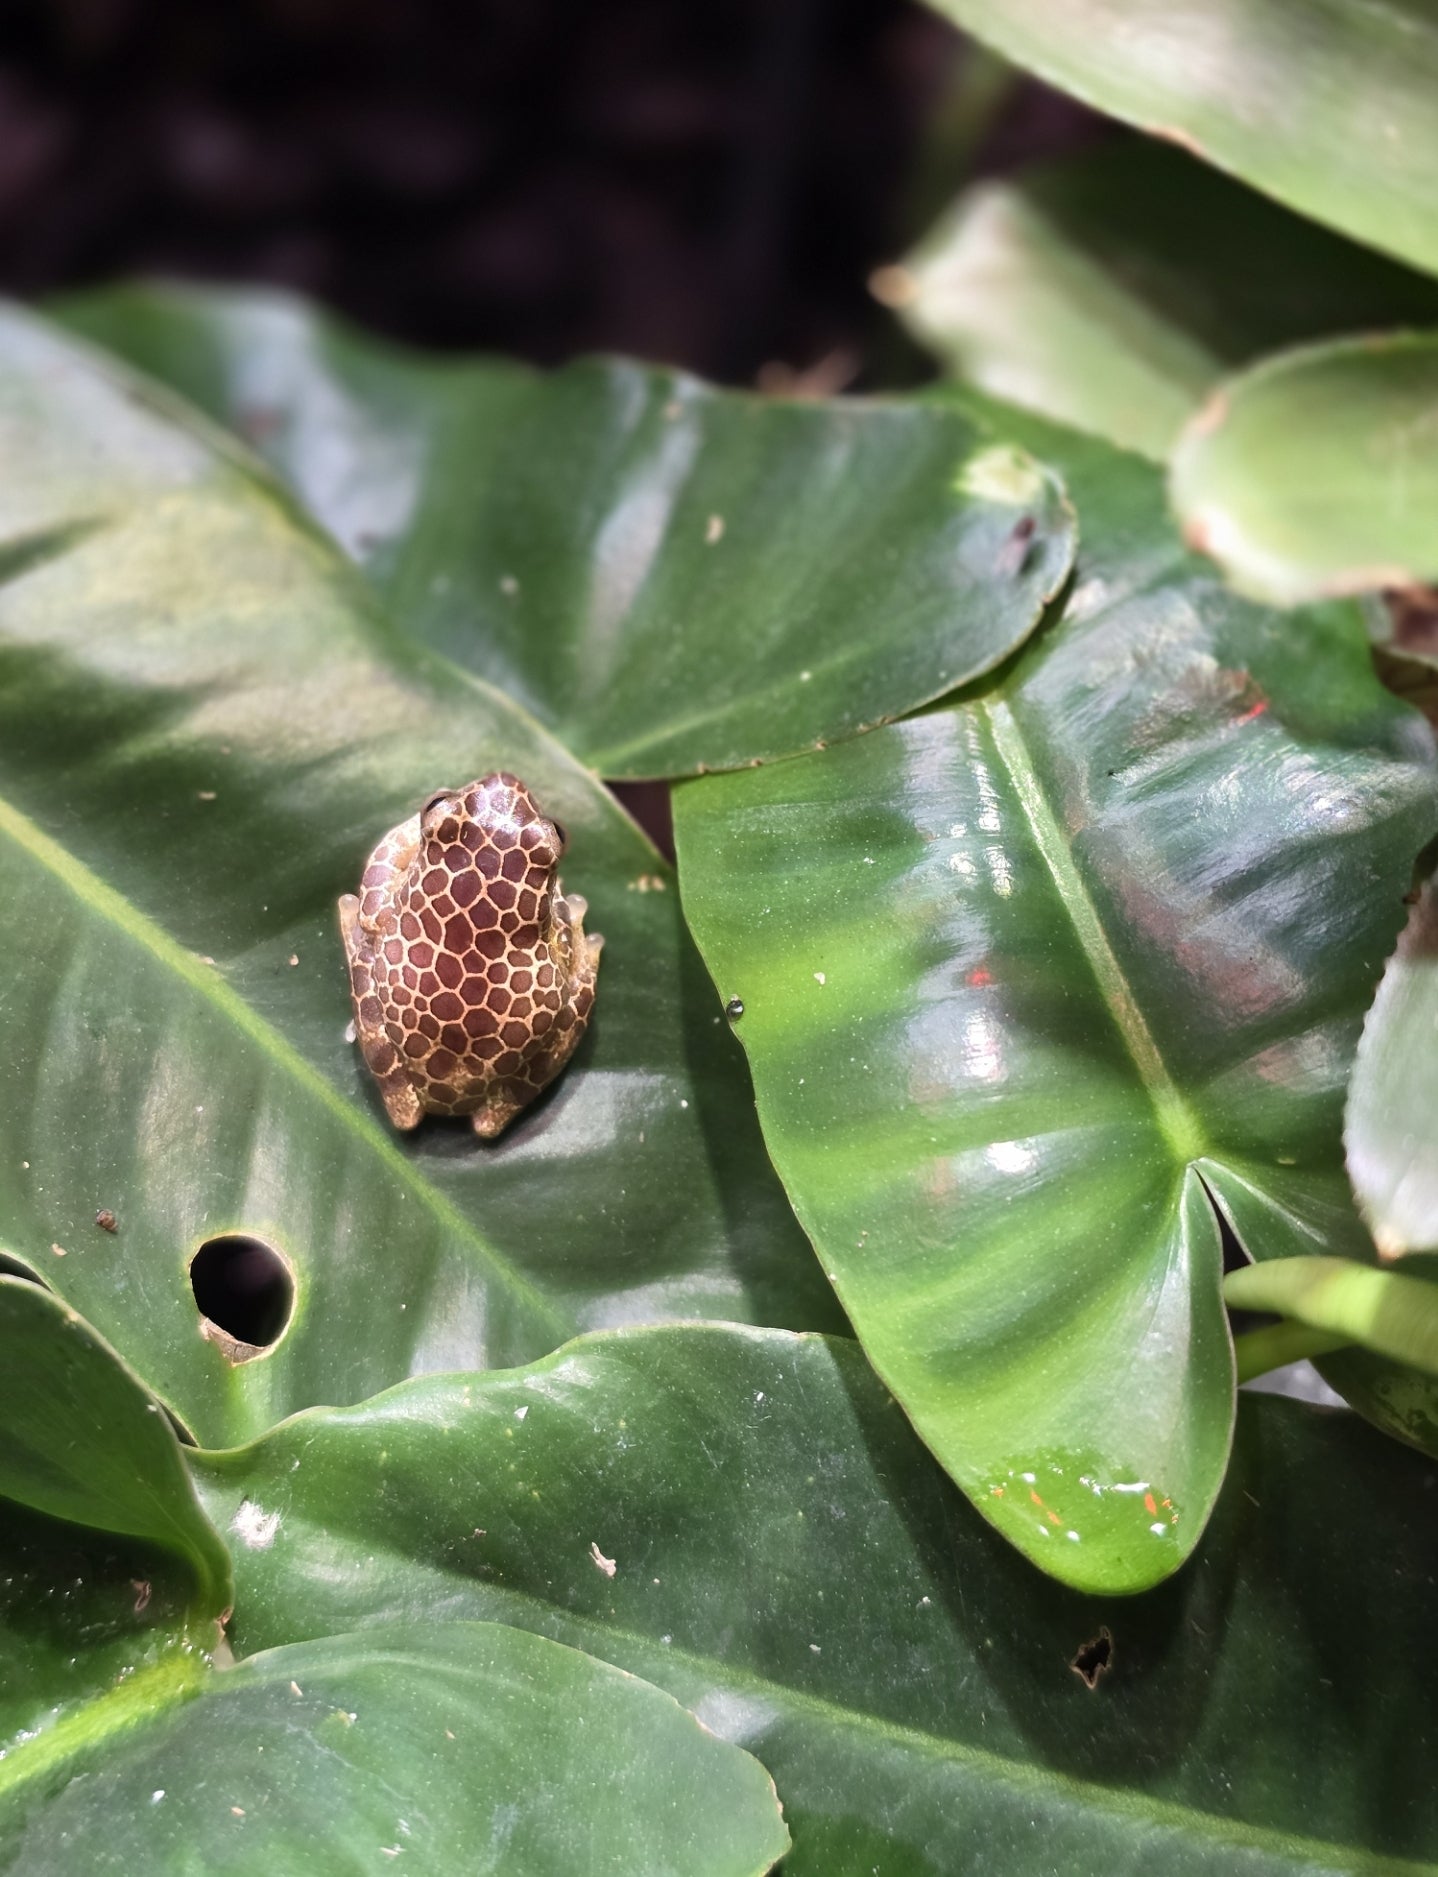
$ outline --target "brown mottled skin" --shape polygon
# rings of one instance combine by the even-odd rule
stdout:
[[[565,846],[564,834],[539,808],[525,785],[511,774],[498,773],[432,798],[420,813],[389,832],[368,859],[359,895],[339,900],[340,924],[349,964],[357,1040],[395,1126],[410,1130],[426,1112],[471,1116],[475,1133],[493,1139],[562,1070],[584,1033],[593,1003],[602,937],[583,934],[584,898],[564,895],[555,872]]]

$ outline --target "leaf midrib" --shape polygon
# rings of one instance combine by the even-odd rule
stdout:
[[[1209,1152],[1204,1130],[1171,1075],[1052,810],[1016,719],[1002,697],[990,696],[978,700],[1036,846],[1050,874],[1078,942],[1094,974],[1102,996],[1153,1107],[1159,1129],[1180,1165],[1187,1165]]]
[[[214,1670],[200,1650],[181,1646],[160,1661],[125,1678],[62,1717],[38,1735],[0,1753],[0,1802],[23,1786],[40,1778],[60,1764],[138,1725],[153,1722],[166,1708],[177,1706],[194,1697]]]
[[[57,879],[89,911],[103,919],[204,999],[360,1142],[407,1191],[414,1193],[435,1221],[469,1245],[490,1270],[562,1340],[575,1327],[562,1318],[551,1301],[486,1240],[451,1202],[415,1173],[411,1163],[369,1118],[345,1101],[331,1085],[272,1024],[259,1016],[213,966],[206,966],[118,892],[47,835],[4,798],[0,796],[0,832]]]

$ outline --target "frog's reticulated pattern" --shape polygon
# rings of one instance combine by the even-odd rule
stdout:
[[[389,832],[368,859],[359,896],[343,895],[338,906],[348,960],[358,1042],[396,1127],[412,1129],[426,1112],[471,1116],[475,1133],[492,1139],[561,1071],[584,1034],[592,1006],[602,937],[584,935],[585,899],[563,893],[555,871],[565,846],[563,832],[542,813],[522,781],[502,772],[433,797],[420,813]]]

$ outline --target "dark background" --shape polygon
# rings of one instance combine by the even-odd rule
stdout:
[[[0,290],[30,297],[138,272],[272,282],[299,288],[376,330],[421,345],[510,351],[543,363],[599,348],[685,365],[723,381],[838,389],[891,375],[896,341],[864,285],[871,269],[901,253],[945,188],[1088,136],[1082,111],[1033,85],[1018,86],[980,137],[954,136],[955,105],[974,57],[941,19],[903,0],[355,0],[0,0]]]

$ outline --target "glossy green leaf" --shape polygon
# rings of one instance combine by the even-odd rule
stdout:
[[[1231,1478],[1191,1567],[1144,1599],[1086,1598],[1041,1578],[957,1497],[851,1343],[707,1325],[592,1336],[522,1373],[422,1379],[351,1410],[307,1413],[240,1453],[196,1458],[215,1520],[272,1519],[272,1543],[238,1550],[237,1634],[264,1647],[376,1619],[487,1617],[553,1634],[663,1684],[712,1728],[758,1755],[774,1776],[794,1840],[784,1877],[1151,1870],[1209,1876],[1405,1868],[1403,1859],[1438,1859],[1438,1797],[1429,1773],[1438,1735],[1438,1693],[1431,1673],[1433,1467],[1353,1420],[1265,1397],[1242,1401]],[[1107,1629],[1112,1665],[1090,1692],[1068,1664]]]
[[[1362,1013],[1397,927],[1414,855],[1438,823],[1438,773],[1426,724],[1376,683],[1357,611],[1338,605],[1295,622],[1239,602],[1171,534],[1159,476],[1149,465],[1029,420],[1064,469],[1084,521],[1082,560],[1065,615],[998,678],[956,705],[815,756],[680,787],[675,815],[684,906],[723,999],[738,997],[764,1133],[784,1182],[870,1358],[942,1462],[998,1527],[1055,1575],[1088,1587],[1137,1589],[1173,1571],[1196,1542],[1224,1472],[1234,1398],[1214,1199],[1255,1256],[1363,1247],[1341,1162],[1342,1093]]]
[[[709,1735],[665,1693],[564,1646],[515,1628],[485,1623],[398,1624],[267,1652],[222,1673],[195,1666],[184,1680],[168,1668],[123,1680],[84,1712],[11,1751],[0,1765],[0,1868],[14,1872],[379,1871],[403,1858],[416,1869],[514,1871],[537,1877],[626,1877],[635,1872],[684,1871],[698,1877],[760,1877],[786,1849],[787,1837],[768,1777],[753,1759]]]
[[[593,768],[613,777],[651,777],[728,767],[844,738],[908,711],[1001,662],[1028,633],[1072,564],[1074,522],[1056,479],[1022,455],[997,447],[962,413],[884,401],[791,402],[713,390],[682,374],[592,361],[547,376],[486,362],[433,362],[397,353],[277,296],[155,288],[119,290],[69,304],[68,322],[161,377],[258,444],[315,517],[361,562],[404,629],[521,702]]]
[[[199,1613],[216,1618],[229,1607],[232,1589],[229,1553],[196,1501],[174,1432],[161,1408],[93,1329],[40,1284],[0,1275],[0,1500],[16,1501],[57,1518],[161,1545],[185,1559],[195,1575]]]
[[[1438,575],[1438,538],[1432,520],[1438,497],[1438,456],[1430,442],[1438,411],[1438,337],[1400,335],[1334,342],[1278,355],[1225,383],[1189,426],[1172,456],[1172,497],[1190,543],[1216,558],[1239,590],[1287,606],[1320,595],[1413,585]]]
[[[18,465],[0,492],[0,1211],[6,1251],[34,1267],[111,1342],[202,1440],[233,1442],[301,1405],[360,1398],[412,1372],[529,1359],[588,1326],[672,1316],[752,1317],[804,1326],[840,1320],[762,1150],[740,1056],[713,1011],[665,866],[608,795],[530,720],[480,682],[407,645],[380,615],[369,589],[244,452],[116,365],[103,365],[28,315],[0,316],[0,449]],[[595,1018],[578,1057],[546,1098],[491,1147],[451,1122],[397,1138],[345,1032],[351,1011],[334,910],[377,838],[435,789],[502,766],[520,772],[570,832],[564,882],[591,899],[590,928],[607,936]],[[235,1231],[264,1239],[289,1263],[297,1286],[293,1321],[273,1352],[237,1367],[200,1329],[186,1267],[202,1241]],[[113,1235],[94,1223],[101,1207],[117,1216]]]
[[[1438,891],[1431,879],[1423,888],[1368,1014],[1350,1085],[1345,1127],[1349,1172],[1380,1253],[1393,1258],[1417,1250],[1438,1250]]]
[[[1438,320],[1438,285],[1288,212],[1175,148],[1132,137],[969,190],[909,257],[894,281],[894,296],[909,327],[957,374],[991,393],[1162,460],[1207,390],[1225,372],[1277,346],[1355,329]]]
[[[1330,1332],[1432,1376],[1438,1375],[1438,1285],[1394,1271],[1375,1269],[1350,1259],[1314,1256],[1288,1258],[1243,1267],[1229,1274],[1224,1287],[1227,1301],[1236,1308],[1279,1314],[1315,1329]]]
[[[1431,183],[1438,145],[1432,98],[1438,82],[1438,17],[1426,0],[1391,0],[1379,9],[1358,0],[1292,0],[1278,6],[1253,0],[930,0],[939,11],[1019,64],[1098,108],[1180,145],[1279,200],[1368,244],[1438,273],[1438,219],[1433,212]]]

